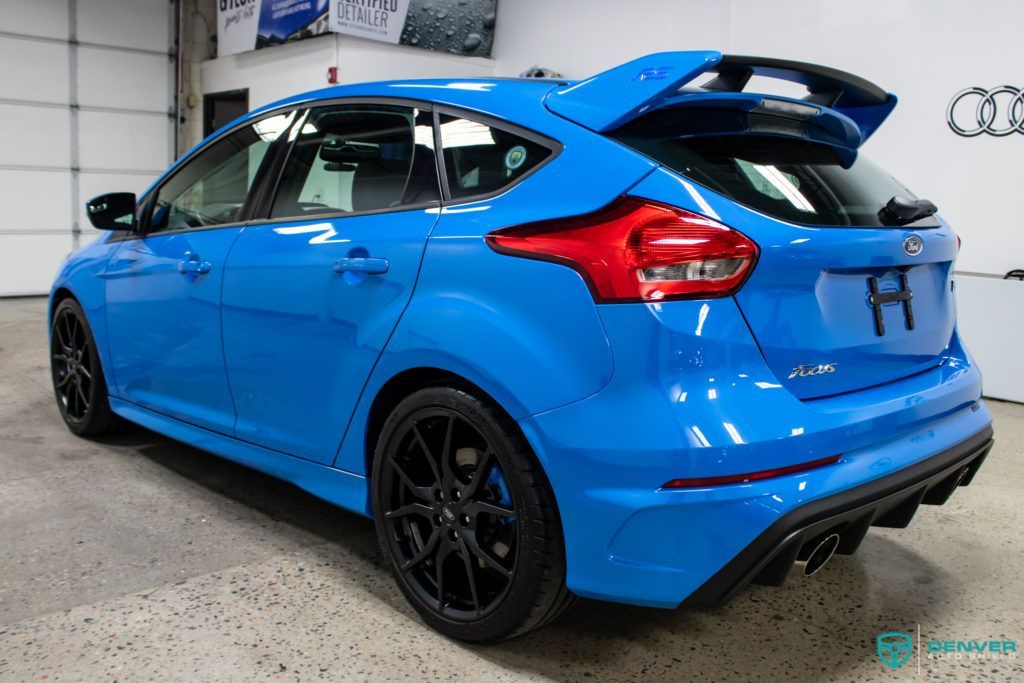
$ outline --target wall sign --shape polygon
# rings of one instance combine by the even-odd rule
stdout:
[[[332,0],[332,9],[330,19],[331,29],[335,32],[394,43],[399,43],[404,27],[411,0]]]
[[[496,20],[496,0],[218,0],[218,57],[334,32],[392,43],[463,55],[490,56]]]
[[[256,45],[256,31],[258,24],[260,9],[260,0],[219,0],[217,16],[218,21],[217,42],[218,56],[223,56],[254,49]]]
[[[992,88],[969,87],[954,95],[947,108],[947,123],[954,132],[964,137],[973,137],[984,133],[992,136],[1001,137],[1016,133],[1024,134],[1024,90],[1010,85],[1003,85]]]

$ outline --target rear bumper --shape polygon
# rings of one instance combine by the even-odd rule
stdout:
[[[923,461],[871,482],[809,503],[792,510],[781,517],[684,601],[685,605],[719,605],[725,603],[750,582],[780,586],[797,560],[805,555],[800,552],[830,534],[837,533],[841,539],[836,554],[853,554],[871,526],[902,528],[908,526],[920,505],[943,505],[958,487],[970,484],[991,449],[993,442],[991,427],[986,427],[975,435]]]
[[[567,585],[577,594],[598,599],[671,608],[685,601],[719,603],[790,549],[788,534],[818,532],[817,522],[865,504],[864,495],[888,496],[877,482],[903,482],[915,494],[918,477],[945,466],[945,454],[987,431],[992,420],[981,399],[981,376],[954,336],[947,357],[939,367],[897,382],[824,399],[801,402],[784,389],[767,368],[732,300],[721,299],[648,305],[604,305],[600,310],[614,354],[615,368],[610,384],[593,396],[519,421],[550,479],[561,513],[567,556]],[[837,463],[793,474],[740,484],[664,490],[661,485],[676,478],[706,478],[780,468],[839,455]],[[888,522],[889,501],[876,505],[876,520]],[[841,516],[837,524],[855,522]]]
[[[596,599],[673,609],[681,604],[722,604],[752,580],[781,583],[803,545],[830,529],[839,529],[844,552],[852,552],[870,525],[905,526],[921,502],[941,503],[967,464],[971,468],[960,484],[970,483],[991,443],[991,417],[980,400],[952,414],[881,443],[843,453],[838,463],[802,472],[743,484],[677,490],[637,485],[636,478],[666,482],[665,472],[639,464],[639,451],[630,465],[594,462],[576,457],[545,440],[531,420],[521,423],[530,441],[539,445],[560,506],[567,553],[567,585],[578,595]]]

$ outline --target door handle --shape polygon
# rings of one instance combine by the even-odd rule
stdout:
[[[389,267],[389,263],[387,259],[370,257],[345,257],[337,260],[334,264],[334,273],[356,272],[370,274],[382,274],[387,272]]]
[[[183,260],[178,262],[178,272],[184,274],[205,274],[210,272],[211,268],[211,264],[207,261],[203,261],[198,253],[187,251]]]

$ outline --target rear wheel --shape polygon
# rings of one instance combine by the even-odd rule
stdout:
[[[428,624],[447,636],[474,642],[496,641],[519,635],[550,621],[574,601],[565,584],[565,556],[559,517],[552,492],[531,451],[514,422],[497,407],[465,391],[447,386],[422,389],[402,401],[387,419],[377,444],[372,475],[374,515],[380,546],[403,593]]]
[[[109,405],[106,386],[95,341],[85,315],[78,303],[72,299],[65,299],[59,303],[54,313],[50,336],[51,371],[55,397],[63,419],[70,430],[79,436],[98,436],[113,430],[117,420]]]

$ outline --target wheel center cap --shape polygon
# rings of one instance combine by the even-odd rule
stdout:
[[[441,511],[442,517],[447,524],[450,524],[454,522],[456,518],[456,515],[451,505],[444,505]]]

